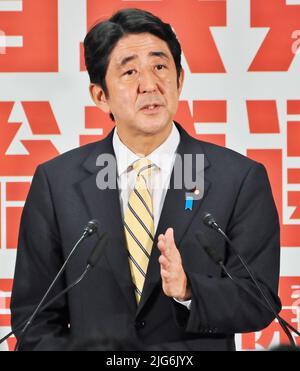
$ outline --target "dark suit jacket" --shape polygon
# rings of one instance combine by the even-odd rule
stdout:
[[[205,154],[205,187],[203,199],[194,202],[192,210],[185,210],[185,197],[187,190],[170,188],[166,196],[154,243],[141,302],[137,309],[129,268],[127,252],[123,229],[118,190],[99,190],[96,186],[96,177],[100,167],[95,166],[98,155],[104,153],[113,154],[112,132],[105,139],[68,152],[38,167],[24,208],[22,217],[12,299],[12,322],[14,327],[31,313],[58,271],[88,220],[95,218],[100,221],[99,234],[109,233],[109,241],[98,264],[80,285],[37,317],[26,337],[22,349],[112,349],[116,345],[126,349],[128,338],[134,349],[136,343],[141,348],[179,350],[235,350],[234,333],[258,331],[268,325],[273,319],[273,315],[252,297],[259,295],[239,262],[219,235],[202,223],[202,212],[211,212],[233,241],[240,254],[248,261],[267,293],[280,309],[280,302],[277,296],[280,250],[278,217],[266,171],[262,165],[228,149],[193,139],[177,124],[181,138],[177,154]],[[174,227],[175,238],[192,291],[192,306],[190,311],[163,294],[158,259],[157,236],[169,227]],[[98,238],[95,234],[85,241],[70,262],[64,276],[55,287],[54,295],[76,279],[85,268],[88,257]],[[229,271],[240,279],[240,288],[224,276],[219,266],[212,262],[195,237],[197,231],[202,231],[210,242],[223,256]],[[251,291],[253,295],[244,291],[243,287]],[[193,171],[198,171],[193,164]]]

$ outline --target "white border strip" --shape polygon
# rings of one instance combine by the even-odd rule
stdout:
[[[1,231],[1,248],[0,250],[4,251],[6,248],[6,184],[5,182],[1,182],[0,185],[1,189],[0,187],[1,193],[0,191],[1,201],[0,209]]]
[[[19,0],[12,0],[8,1],[0,0],[0,11],[22,11],[23,9],[23,2]]]
[[[21,36],[6,36],[0,35],[0,47],[4,47],[2,48],[9,47],[23,47],[23,37]]]
[[[282,247],[281,250],[281,255],[280,272],[280,276],[285,276],[289,277],[294,276],[300,276],[300,249],[297,247]]]

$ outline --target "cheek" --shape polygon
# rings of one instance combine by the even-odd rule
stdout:
[[[121,122],[125,123],[130,127],[134,127],[142,125],[147,120],[147,116],[146,118],[141,111],[137,110],[136,97],[137,96],[133,94],[133,95],[128,92],[121,97],[121,95],[119,102],[115,102],[115,107],[116,117],[119,122]]]
[[[123,87],[119,89],[119,95],[118,93],[120,103],[123,105],[129,105],[131,106],[135,104],[136,100],[136,95],[134,90],[128,87]]]
[[[171,77],[169,77],[164,80],[164,86],[167,92],[171,93],[172,94],[177,96],[178,94],[178,89],[177,78],[173,76]]]
[[[177,106],[179,97],[179,93],[177,84],[177,80],[175,83],[174,80],[169,79],[171,80],[166,81],[165,88],[168,101],[168,105],[171,107]]]
[[[135,106],[135,97],[133,93],[127,88],[119,88],[115,95],[116,98],[113,103],[113,108],[121,114],[123,113],[121,112],[128,112],[134,110]]]

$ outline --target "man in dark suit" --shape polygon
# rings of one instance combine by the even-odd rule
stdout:
[[[94,218],[99,220],[98,236],[107,232],[109,240],[97,265],[80,285],[38,315],[23,342],[22,349],[105,349],[127,348],[182,350],[235,350],[234,333],[261,330],[273,320],[273,315],[261,305],[259,294],[236,258],[217,234],[202,224],[202,212],[208,211],[213,213],[240,253],[250,264],[267,294],[280,310],[280,302],[277,296],[279,269],[279,228],[278,217],[267,175],[263,166],[241,155],[227,149],[193,139],[173,120],[183,83],[183,73],[180,60],[181,48],[170,26],[151,14],[140,10],[128,9],[117,13],[107,21],[96,24],[88,33],[84,42],[86,63],[91,81],[90,90],[94,102],[116,122],[116,128],[104,140],[68,152],[38,167],[34,177],[22,216],[12,301],[13,327],[29,315],[55,276],[87,221]],[[65,275],[54,288],[53,296],[76,279],[86,266],[87,259],[98,237],[95,235],[86,240],[69,263]],[[195,177],[204,175],[203,189],[187,189],[184,182],[182,188],[174,187],[176,163],[186,155],[193,159],[198,155],[204,155],[204,165],[200,169],[195,162],[183,162],[182,180],[185,168]],[[220,267],[212,262],[203,250],[196,237],[199,231],[206,235],[206,240],[219,251],[232,275],[238,277],[240,286],[225,277]],[[109,188],[104,189],[99,158],[104,155],[116,160],[116,166],[111,166],[109,178],[114,180]],[[201,191],[203,197],[194,199],[187,208],[187,196]]]

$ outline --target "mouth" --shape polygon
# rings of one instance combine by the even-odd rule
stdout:
[[[145,113],[148,114],[154,114],[159,112],[162,107],[162,105],[156,104],[151,104],[143,106],[140,110]]]

